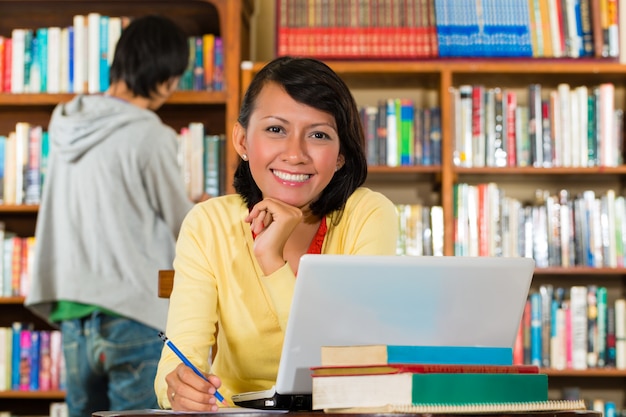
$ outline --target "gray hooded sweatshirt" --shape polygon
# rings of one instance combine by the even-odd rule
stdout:
[[[95,95],[81,96],[55,108],[49,126],[50,145],[48,170],[44,179],[42,199],[37,219],[35,253],[31,285],[25,305],[47,320],[55,301],[66,300],[99,306],[158,329],[164,329],[168,303],[157,296],[158,269],[171,269],[175,248],[175,242],[182,220],[192,205],[186,195],[182,175],[177,163],[176,131],[163,124],[155,113],[112,97]]]

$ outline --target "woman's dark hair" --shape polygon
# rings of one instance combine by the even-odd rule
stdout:
[[[134,19],[123,31],[116,46],[113,60],[110,70],[110,82],[124,81],[129,89],[137,96],[148,98],[157,93],[157,86],[171,79],[182,75],[188,65],[189,53],[189,47],[186,34],[173,21],[161,16],[149,15]]]
[[[255,75],[244,96],[238,119],[243,128],[247,130],[250,117],[255,108],[257,98],[265,85],[272,82],[282,87],[293,100],[329,114],[335,118],[340,144],[340,152],[345,158],[345,165],[336,172],[328,185],[322,192],[319,198],[311,204],[312,214],[323,216],[343,208],[350,195],[363,184],[367,176],[367,165],[364,147],[364,134],[357,106],[349,89],[343,80],[330,68],[319,60],[307,58],[296,58],[287,56],[275,59],[269,63]],[[250,208],[263,199],[262,193],[253,178],[247,161],[240,160],[234,176],[234,189],[242,197]]]

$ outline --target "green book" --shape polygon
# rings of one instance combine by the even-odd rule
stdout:
[[[548,379],[546,374],[502,374],[483,373],[479,374],[412,374],[412,404],[440,403],[445,404],[466,404],[489,403],[546,401],[548,397]]]
[[[313,409],[326,409],[360,407],[381,407],[388,404],[399,405],[467,405],[478,404],[540,402],[548,400],[548,380],[546,374],[465,373],[433,373],[425,374],[407,373],[373,375],[369,374],[344,376],[314,376],[312,393]]]

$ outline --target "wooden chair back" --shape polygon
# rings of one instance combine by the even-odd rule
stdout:
[[[171,294],[173,288],[174,276],[174,270],[158,270],[158,297],[163,298],[169,298]]]

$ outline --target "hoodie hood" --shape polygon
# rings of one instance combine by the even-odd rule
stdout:
[[[111,136],[112,132],[129,123],[137,123],[148,119],[159,118],[152,112],[138,107],[122,100],[108,96],[94,95],[79,95],[69,102],[61,104],[54,109],[54,122],[49,128],[51,145],[55,147],[58,155],[66,160],[71,162],[79,159],[88,151]]]

